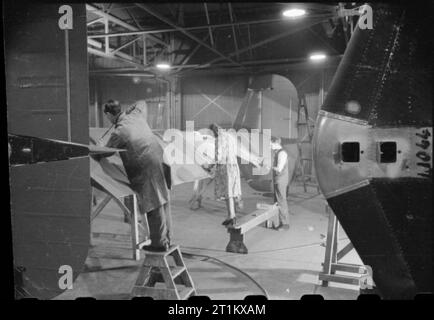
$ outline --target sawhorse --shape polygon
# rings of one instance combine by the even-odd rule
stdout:
[[[351,242],[345,246],[345,247],[338,251],[339,222],[328,205],[325,210],[329,212],[329,218],[327,235],[325,248],[326,246],[325,256],[323,265],[323,270],[319,275],[319,280],[322,281],[322,286],[327,287],[329,282],[333,282],[347,284],[356,285],[363,289],[372,285],[372,271],[369,266],[344,263],[338,262],[354,248]],[[351,273],[355,275],[348,275],[336,274],[336,271]]]
[[[257,210],[239,219],[235,225],[227,226],[227,230],[230,236],[230,240],[226,247],[226,252],[240,253],[247,254],[248,250],[244,243],[244,234],[248,231],[252,229],[262,223],[265,223],[265,227],[270,227],[269,221],[279,213],[279,208],[275,205],[261,204],[257,204]]]
[[[143,221],[140,224],[138,217],[138,207],[137,196],[133,194],[124,197],[123,201],[115,197],[108,193],[106,195],[97,206],[93,211],[91,215],[91,220],[95,219],[101,212],[111,200],[114,200],[122,210],[124,214],[125,221],[129,223],[131,227],[131,235],[133,254],[133,260],[140,260],[140,251],[143,246],[149,244],[149,240],[147,238],[149,235],[149,228],[147,218],[145,213],[142,217]],[[141,241],[140,236],[139,227],[143,230],[145,234],[145,240]]]

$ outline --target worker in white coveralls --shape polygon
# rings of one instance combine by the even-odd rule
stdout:
[[[167,251],[170,247],[170,241],[172,237],[170,205],[169,201],[170,171],[163,162],[163,149],[147,122],[147,106],[144,100],[139,101],[122,113],[119,102],[110,100],[104,105],[104,111],[108,118],[114,125],[115,129],[106,145],[108,147],[123,149],[127,152],[119,152],[132,188],[137,195],[141,214],[146,214],[149,225],[151,244],[143,247],[144,250],[155,251]]]
[[[250,152],[243,147],[237,144],[237,140],[234,135],[226,131],[216,124],[212,124],[209,128],[213,133],[216,139],[215,146],[215,195],[216,199],[222,199],[226,200],[227,209],[228,215],[222,224],[227,226],[236,224],[236,212],[235,207],[242,208],[242,194],[241,189],[240,170],[238,164],[237,155],[258,167],[263,165],[263,159],[250,153]]]

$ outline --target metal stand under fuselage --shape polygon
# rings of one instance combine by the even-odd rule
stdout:
[[[279,212],[279,208],[275,205],[262,204],[258,204],[257,209],[253,212],[240,218],[235,225],[230,225],[226,227],[230,236],[230,240],[226,247],[226,251],[229,252],[247,254],[248,250],[244,243],[244,236],[246,232],[263,223],[265,223],[265,227],[270,228],[271,226],[271,219],[277,216]]]
[[[146,214],[142,215],[142,222],[139,222],[138,215],[138,205],[137,198],[136,194],[132,194],[123,198],[123,201],[112,195],[108,192],[106,192],[106,196],[97,206],[92,212],[91,216],[91,220],[95,219],[98,215],[110,201],[110,200],[114,200],[122,210],[124,214],[125,219],[124,221],[130,224],[131,228],[131,235],[133,255],[133,260],[140,260],[140,251],[143,246],[149,244],[149,228],[147,219]],[[145,235],[145,240],[141,241],[140,236],[139,228],[144,229]]]
[[[347,284],[356,285],[363,289],[372,287],[372,271],[369,266],[344,263],[338,262],[354,248],[351,242],[345,246],[345,247],[338,251],[338,245],[339,223],[336,217],[329,207],[327,205],[325,210],[329,212],[329,219],[326,243],[325,248],[326,246],[325,256],[323,264],[323,270],[319,275],[319,280],[322,281],[322,286],[327,287],[329,282],[333,282]],[[336,271],[350,273],[351,275],[336,274]]]

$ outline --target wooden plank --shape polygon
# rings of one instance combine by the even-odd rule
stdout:
[[[359,277],[342,275],[332,274],[320,274],[318,279],[324,282],[332,282],[348,284],[355,285],[360,285],[360,283],[364,278],[365,280],[365,276],[361,276]]]
[[[130,222],[131,230],[131,236],[133,251],[133,259],[136,260],[140,260],[140,250],[139,245],[140,241],[139,237],[138,220],[138,207],[137,196],[134,194],[129,197],[132,198],[132,209]]]
[[[331,272],[340,271],[352,273],[361,274],[367,274],[367,271],[365,267],[363,266],[352,264],[336,263],[332,263],[331,268]]]
[[[106,195],[106,197],[98,204],[96,209],[92,212],[91,216],[91,220],[95,219],[99,214],[105,207],[110,201],[112,197],[111,195]]]

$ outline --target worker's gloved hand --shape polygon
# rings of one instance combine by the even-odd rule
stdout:
[[[265,157],[261,157],[260,159],[259,168],[263,169],[264,171],[269,172],[271,168],[265,161]]]

